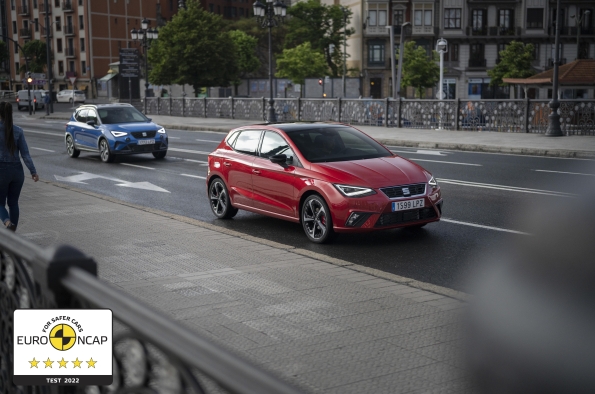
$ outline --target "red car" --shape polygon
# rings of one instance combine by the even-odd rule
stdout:
[[[322,243],[330,240],[334,233],[370,231],[400,227],[422,227],[430,222],[438,221],[441,215],[442,201],[440,188],[433,176],[421,166],[395,154],[364,133],[348,125],[321,123],[287,123],[282,124],[256,125],[234,129],[208,157],[207,191],[212,211],[219,218],[231,218],[242,209],[302,224],[307,237],[313,242]]]

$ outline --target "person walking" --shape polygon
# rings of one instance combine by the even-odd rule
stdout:
[[[44,104],[46,111],[46,115],[50,115],[50,103],[51,99],[49,93],[49,91],[44,97]]]
[[[4,226],[14,232],[17,227],[19,219],[19,210],[18,201],[24,181],[24,171],[19,157],[19,153],[29,170],[34,181],[37,182],[39,177],[29,153],[28,148],[22,128],[13,124],[13,111],[12,104],[8,102],[0,102],[0,218]]]

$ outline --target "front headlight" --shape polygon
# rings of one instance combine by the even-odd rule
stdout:
[[[125,132],[115,131],[111,131],[111,134],[115,137],[120,137],[125,136],[129,133]]]
[[[373,189],[369,188],[353,186],[335,184],[334,186],[344,195],[347,197],[362,197],[372,195],[377,193]]]
[[[429,185],[433,188],[437,188],[438,184],[436,180],[432,175],[430,179],[428,182]]]
[[[166,132],[164,128],[163,127],[157,131],[159,132],[157,133],[165,134]]]

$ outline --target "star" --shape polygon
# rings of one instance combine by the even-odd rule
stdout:
[[[91,357],[90,361],[87,361],[88,365],[89,363],[88,368],[94,367],[92,368],[95,368],[95,365],[97,361],[94,361]]]
[[[72,361],[73,365],[74,363],[74,368],[79,367],[77,368],[81,368],[82,361],[79,361],[77,356],[76,361]]]
[[[36,361],[35,358],[31,361],[28,362],[31,364],[31,368],[36,367],[34,368],[38,368],[38,365],[39,361]]]
[[[52,368],[53,361],[50,360],[49,357],[48,357],[47,361],[44,361],[45,365],[45,368]]]
[[[67,361],[63,360],[65,359],[63,357],[61,361],[58,361],[60,365],[59,369],[60,368],[62,368],[62,367],[66,368],[67,366]]]

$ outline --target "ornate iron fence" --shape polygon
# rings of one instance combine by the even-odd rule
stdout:
[[[299,394],[298,390],[219,346],[174,322],[168,317],[149,308],[125,293],[97,279],[97,265],[93,260],[74,248],[66,246],[48,249],[43,249],[8,231],[0,231],[0,393],[6,394],[31,392],[48,393],[66,393],[75,392],[71,386],[43,387],[33,390],[13,385],[13,310],[20,308],[96,308],[111,309],[114,317],[113,362],[113,384],[106,387],[88,386],[78,391],[88,393],[144,393],[164,394],[187,393],[197,394],[214,392],[245,393],[257,394],[268,393]]]
[[[440,129],[503,132],[546,133],[549,123],[549,100],[531,100],[527,99],[511,100],[399,100],[385,99],[381,100],[367,99],[277,98],[274,103],[278,121],[333,121],[359,125],[429,129]],[[268,103],[262,98],[147,98],[147,114],[220,118],[230,118],[260,121],[266,121]],[[595,135],[595,100],[560,100],[561,129],[568,135]]]

